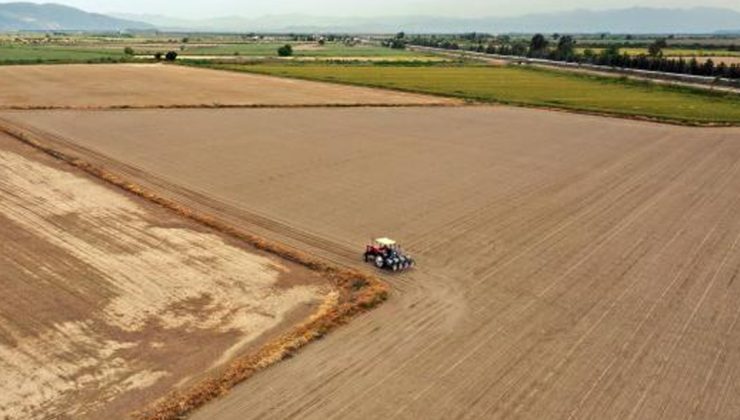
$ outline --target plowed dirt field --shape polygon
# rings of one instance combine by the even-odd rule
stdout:
[[[225,72],[170,65],[146,64],[128,64],[124,65],[72,65],[0,66],[0,108],[113,108],[243,106],[372,105],[409,105],[454,104],[460,102],[452,99],[375,89]]]
[[[388,235],[400,240],[419,262],[416,271],[388,278],[394,290],[388,302],[302,351],[299,356],[266,370],[195,414],[194,419],[294,418],[309,419],[378,418],[620,418],[740,418],[740,128],[699,129],[507,107],[437,108],[182,110],[4,112],[0,116],[49,140],[194,206],[200,206],[250,230],[346,265],[359,266],[363,242],[372,235]]]
[[[228,361],[313,314],[321,303],[333,293],[329,283],[308,269],[250,249],[140,199],[117,191],[3,134],[0,138],[0,351],[0,419],[41,418],[125,418],[126,414],[225,365]]]

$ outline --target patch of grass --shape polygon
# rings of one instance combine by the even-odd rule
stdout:
[[[47,62],[58,63],[81,62],[110,62],[123,61],[127,58],[123,52],[123,47],[120,51],[108,50],[100,50],[76,47],[46,46],[4,45],[0,45],[0,64],[46,63]]]
[[[541,106],[625,116],[641,117],[687,124],[740,124],[740,95],[723,93],[616,78],[569,73],[561,71],[512,66],[507,67],[430,65],[417,67],[384,65],[380,66],[365,65],[291,64],[212,64],[212,68],[377,87],[463,98],[468,100],[530,106]]]

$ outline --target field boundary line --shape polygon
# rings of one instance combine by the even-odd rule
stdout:
[[[86,161],[79,157],[57,150],[45,143],[43,139],[0,119],[0,131],[22,143],[65,163],[116,188],[171,211],[180,216],[253,247],[301,265],[324,275],[339,293],[337,302],[325,301],[319,311],[291,329],[270,341],[256,351],[233,359],[223,371],[212,374],[181,391],[173,391],[166,397],[133,413],[136,418],[154,420],[179,419],[210,401],[227,393],[234,387],[260,371],[284,359],[291,357],[301,348],[347,322],[354,317],[379,305],[388,298],[389,286],[377,277],[355,269],[339,266],[244,231],[211,216],[188,208],[145,187],[127,180],[121,176]]]

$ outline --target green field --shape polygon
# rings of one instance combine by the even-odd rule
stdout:
[[[278,56],[277,49],[287,43],[292,44],[294,51],[293,56],[299,59],[363,58],[396,60],[413,59],[434,59],[425,54],[402,50],[396,50],[373,45],[361,44],[353,46],[338,42],[329,42],[322,46],[317,43],[281,41],[257,42],[225,42],[215,39],[211,42],[185,43],[177,39],[119,39],[72,37],[60,40],[46,41],[40,38],[29,38],[33,43],[23,44],[6,37],[0,39],[0,64],[48,62],[79,62],[120,61],[128,58],[123,51],[125,47],[131,47],[139,58],[149,58],[158,52],[176,51],[181,56],[265,57],[270,58]]]
[[[5,63],[24,63],[47,62],[84,62],[117,61],[125,58],[122,47],[119,51],[100,49],[93,49],[77,47],[47,46],[2,45],[0,45],[0,64]]]
[[[341,43],[328,43],[322,46],[315,43],[304,43],[276,42],[274,43],[249,43],[227,44],[204,46],[193,46],[185,45],[185,49],[179,52],[185,55],[225,55],[262,56],[272,57],[277,55],[277,49],[287,43],[293,46],[294,56],[299,57],[404,57],[421,56],[421,54],[403,50],[395,50],[378,46],[366,45],[347,46]]]
[[[256,42],[197,44],[184,43],[170,44],[154,43],[130,44],[137,55],[145,55],[172,50],[177,51],[179,55],[192,56],[232,56],[236,55],[247,57],[277,57],[278,48],[289,43],[293,48],[293,56],[298,57],[336,58],[351,57],[425,57],[425,54],[403,50],[396,50],[383,47],[362,44],[353,46],[346,45],[342,43],[327,43],[322,46],[317,43],[293,42],[287,41],[283,42]],[[122,50],[123,45],[116,45],[115,48]]]
[[[464,66],[424,66],[414,67],[386,65],[382,66],[328,65],[324,64],[284,65],[260,64],[250,65],[228,64],[215,64],[210,67],[220,69],[379,87],[457,97],[469,100],[531,106],[539,106],[604,113],[626,116],[642,116],[661,120],[694,124],[740,124],[740,96],[658,85],[615,78],[581,75],[548,70],[516,67]]]

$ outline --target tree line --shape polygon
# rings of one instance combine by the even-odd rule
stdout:
[[[631,55],[621,51],[620,45],[610,44],[598,51],[588,48],[578,52],[576,48],[577,41],[570,35],[553,34],[550,40],[542,34],[536,34],[528,41],[524,39],[512,39],[506,35],[500,36],[487,43],[484,35],[474,33],[454,38],[431,36],[416,36],[408,38],[401,33],[385,44],[396,49],[413,45],[455,50],[460,50],[499,55],[547,59],[557,61],[588,64],[680,74],[736,79],[740,79],[740,65],[734,63],[729,65],[723,62],[715,63],[711,58],[701,62],[694,57],[687,59],[682,57],[670,58],[663,56],[663,50],[668,46],[665,38],[658,39],[649,44],[647,54]]]

